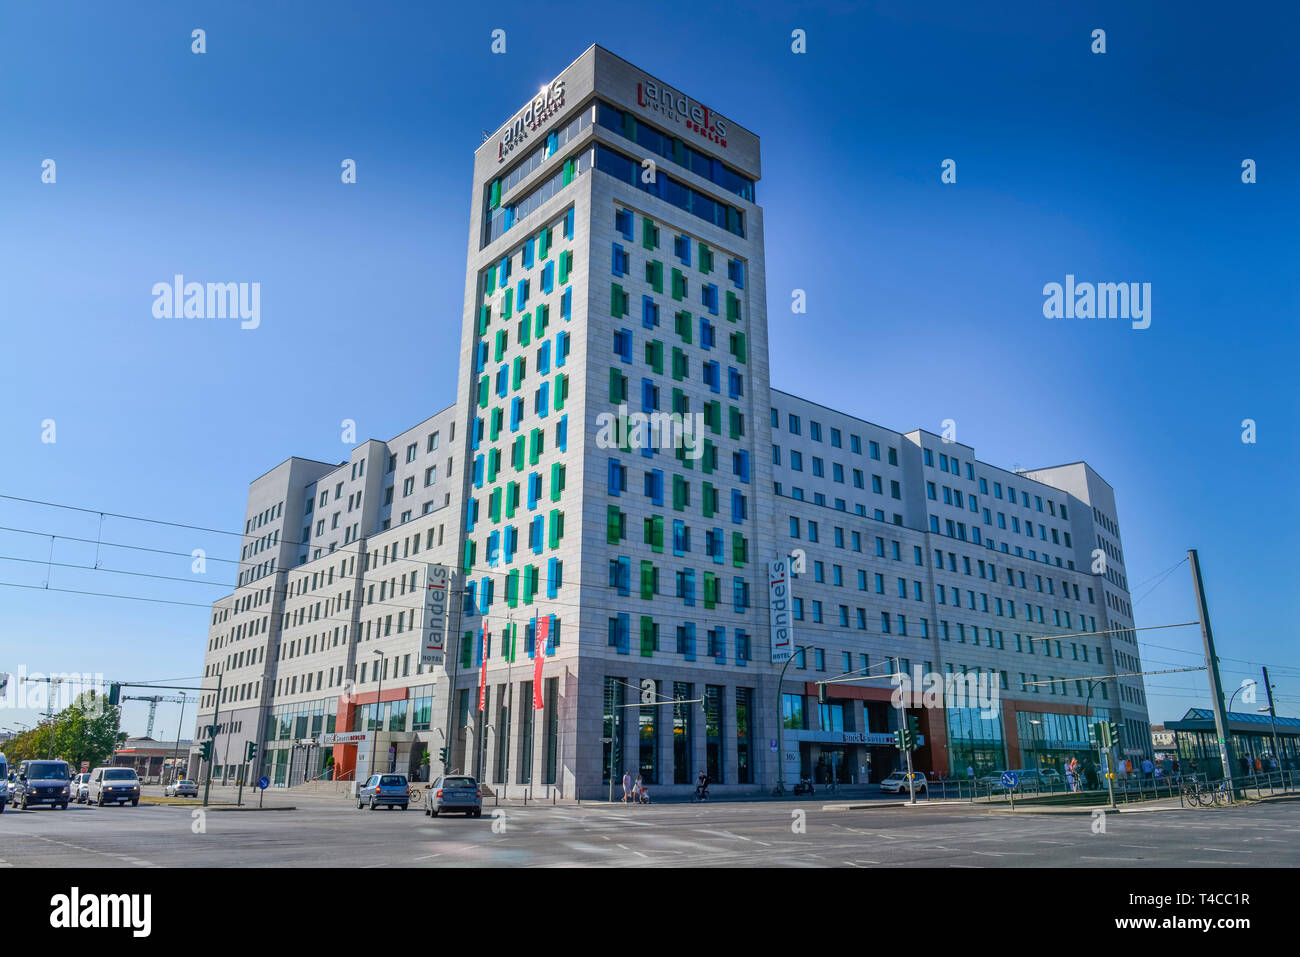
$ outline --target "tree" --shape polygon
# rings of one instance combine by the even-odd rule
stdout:
[[[90,691],[82,695],[67,708],[55,715],[40,722],[37,727],[21,733],[5,743],[6,754],[11,764],[23,760],[52,758],[65,760],[76,769],[83,761],[94,767],[105,764],[124,735],[119,732],[120,708],[108,705],[105,698]]]

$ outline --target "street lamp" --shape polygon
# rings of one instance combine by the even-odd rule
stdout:
[[[1039,735],[1042,722],[1037,719],[1031,719],[1030,722],[1035,728],[1033,737],[1036,762],[1036,767],[1041,775],[1042,765],[1042,760],[1041,751],[1038,745]]]
[[[382,682],[383,672],[382,663],[384,659],[382,650],[373,649],[371,653],[380,657],[380,662],[375,666],[378,673],[378,687],[376,704],[377,726],[370,756],[370,764],[367,776],[372,775],[378,742],[378,734],[382,724]]]

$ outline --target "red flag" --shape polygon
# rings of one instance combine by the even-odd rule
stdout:
[[[487,620],[484,616],[482,627],[481,662],[478,711],[485,712],[486,702],[486,696],[488,643]]]
[[[542,673],[549,633],[549,616],[539,616],[535,633],[535,654],[533,684],[533,706],[536,711],[544,708],[542,690]]]

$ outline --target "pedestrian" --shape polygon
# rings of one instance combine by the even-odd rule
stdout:
[[[1067,790],[1073,792],[1077,789],[1076,784],[1075,777],[1077,769],[1077,762],[1072,758],[1065,766]]]
[[[1180,764],[1177,758],[1175,757],[1172,762],[1171,769],[1172,778],[1176,784],[1180,781]]]
[[[634,781],[633,792],[635,803],[641,803],[643,788],[643,777],[639,772]]]
[[[1154,767],[1153,763],[1148,756],[1141,761],[1141,766],[1143,777],[1149,780],[1153,777]]]
[[[629,772],[625,771],[622,781],[623,793],[623,803],[628,803],[631,793],[631,777]]]
[[[966,772],[968,779],[974,780],[975,772],[973,766],[968,765]]]
[[[1254,765],[1256,773],[1262,772],[1263,768],[1261,759],[1257,756],[1254,761]]]
[[[1088,790],[1095,790],[1098,786],[1098,779],[1097,768],[1090,758],[1086,761],[1084,768]]]

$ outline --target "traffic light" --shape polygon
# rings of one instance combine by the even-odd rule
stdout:
[[[1112,747],[1118,746],[1120,742],[1120,738],[1119,727],[1117,723],[1113,721],[1106,722],[1107,746]]]
[[[903,742],[903,746],[906,750],[915,751],[919,745],[919,719],[913,715],[907,716],[907,724],[906,728],[902,729]]]
[[[826,684],[823,682],[818,684],[818,702],[820,705],[824,705],[828,703],[828,697]]]
[[[254,742],[250,741],[246,743],[246,748],[245,763],[253,761],[258,753],[258,745]]]
[[[450,756],[449,747],[445,746],[440,748],[439,754],[440,760],[445,768],[449,763]]]
[[[906,738],[906,729],[900,728],[894,732],[896,747],[901,751],[908,750]]]
[[[210,763],[212,758],[214,740],[208,740],[200,743],[200,754],[202,759]]]
[[[120,702],[121,685],[117,683],[110,683],[108,691],[108,704],[111,706],[118,706]]]

